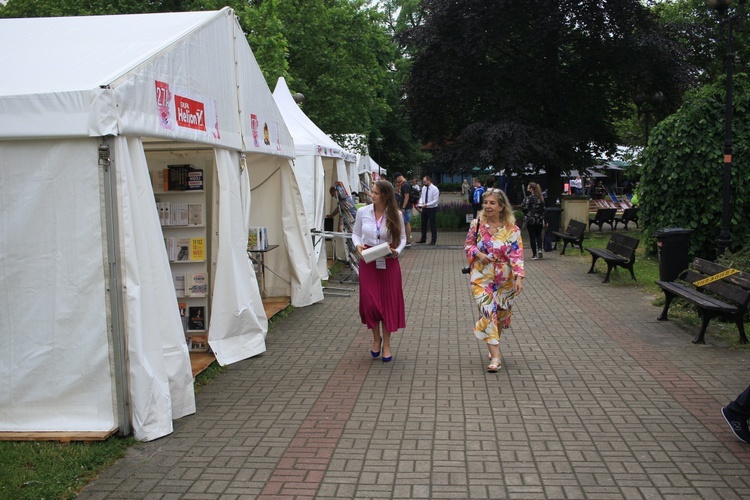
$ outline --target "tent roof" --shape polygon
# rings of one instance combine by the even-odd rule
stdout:
[[[232,10],[226,7],[219,11],[47,18],[0,19],[0,101],[0,139],[118,135],[133,135],[212,144],[238,150],[255,151],[291,157],[294,153],[292,140]],[[204,118],[203,128],[186,126],[176,113],[186,100],[195,103]],[[255,146],[252,139],[251,113],[270,125],[271,142]],[[160,85],[167,90],[168,102],[160,107],[157,101]],[[160,116],[168,108],[172,115],[172,124],[160,125]]]
[[[300,156],[323,156],[341,158],[350,162],[356,162],[356,155],[346,151],[321,130],[300,108],[294,100],[284,78],[280,77],[273,92],[273,96],[289,129],[294,141],[296,154]]]

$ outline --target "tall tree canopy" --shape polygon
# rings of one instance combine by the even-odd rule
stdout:
[[[493,165],[497,168],[519,169],[529,164],[545,169],[551,180],[563,170],[590,166],[601,148],[612,148],[617,138],[613,122],[631,111],[634,93],[661,90],[666,97],[664,109],[675,109],[689,82],[689,72],[680,55],[679,46],[655,21],[653,13],[638,0],[583,1],[577,0],[498,1],[472,0],[424,0],[427,15],[424,24],[409,31],[405,40],[416,54],[407,87],[409,109],[415,131],[425,141],[439,145],[436,161],[455,167]],[[560,191],[559,183],[549,182],[551,200]]]

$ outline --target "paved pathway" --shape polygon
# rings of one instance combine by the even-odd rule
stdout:
[[[512,330],[500,340],[505,365],[498,374],[486,374],[486,349],[470,332],[477,312],[468,292],[468,279],[458,271],[463,264],[462,233],[441,233],[436,247],[416,245],[402,256],[408,328],[394,337],[394,361],[388,365],[369,357],[370,335],[358,319],[358,297],[327,297],[322,303],[296,310],[269,331],[266,354],[235,364],[197,395],[197,414],[176,421],[174,434],[137,447],[84,491],[80,498],[227,498],[517,498],[534,499],[747,498],[750,494],[750,447],[734,440],[718,410],[750,382],[750,351],[725,347],[708,334],[706,347],[690,344],[696,328],[655,321],[660,310],[638,289],[601,284],[602,275],[587,275],[588,263],[573,252],[565,256],[546,254],[542,261],[528,261],[525,294],[517,301]]]

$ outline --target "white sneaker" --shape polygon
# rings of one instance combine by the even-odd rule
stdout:
[[[541,257],[534,255],[536,256],[533,256],[531,260],[537,260]]]
[[[543,252],[539,251],[541,252],[538,252],[538,259],[542,259],[543,257]]]

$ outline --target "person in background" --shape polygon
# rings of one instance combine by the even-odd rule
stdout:
[[[482,208],[482,196],[486,189],[483,187],[479,178],[474,178],[473,184],[474,184],[472,195],[472,200],[471,200],[473,212],[473,219],[476,219],[478,213]]]
[[[461,193],[463,199],[465,197],[470,201],[468,197],[469,196],[470,186],[466,179],[463,179],[463,182],[461,188]]]
[[[411,184],[406,180],[401,173],[396,173],[395,178],[397,182],[396,189],[396,196],[398,205],[402,213],[405,228],[406,242],[406,248],[411,247],[411,226],[410,222],[413,205]]]
[[[380,180],[374,183],[371,193],[373,203],[359,209],[352,234],[352,239],[360,256],[365,249],[385,242],[389,243],[390,255],[368,263],[361,259],[359,265],[359,277],[360,289],[359,310],[362,323],[371,329],[373,340],[371,350],[371,357],[376,358],[382,354],[382,362],[389,362],[393,359],[390,343],[392,333],[405,327],[405,308],[401,270],[398,258],[406,244],[404,222],[396,201],[394,188],[389,182]]]
[[[527,187],[528,195],[522,202],[522,209],[524,213],[524,220],[526,223],[530,238],[530,244],[532,251],[532,260],[542,259],[543,255],[543,245],[542,232],[544,225],[546,209],[540,186],[534,182],[530,182]]]
[[[499,341],[502,330],[510,327],[513,300],[520,294],[523,288],[524,270],[523,246],[520,230],[516,224],[512,206],[505,193],[498,189],[488,189],[483,196],[483,209],[479,218],[472,221],[465,243],[464,249],[471,269],[470,274],[471,292],[479,308],[481,315],[474,327],[475,336],[487,344],[490,361],[486,371],[495,372],[500,368],[502,361],[500,353]]]
[[[423,185],[419,205],[421,209],[421,239],[418,243],[426,243],[427,227],[429,223],[431,234],[431,240],[429,245],[436,245],[437,233],[436,217],[438,209],[439,194],[439,189],[433,184],[430,176],[427,175],[423,177]]]
[[[339,214],[341,210],[341,205],[343,204],[349,212],[351,216],[351,220],[354,221],[357,211],[353,198],[345,195],[337,189],[335,182],[329,189],[329,192],[332,197],[336,199],[335,207],[331,214],[327,217],[335,217],[335,215]]]
[[[736,399],[720,410],[724,418],[729,425],[731,430],[738,439],[745,443],[750,443],[750,428],[748,422],[750,418],[750,386],[748,386]]]

